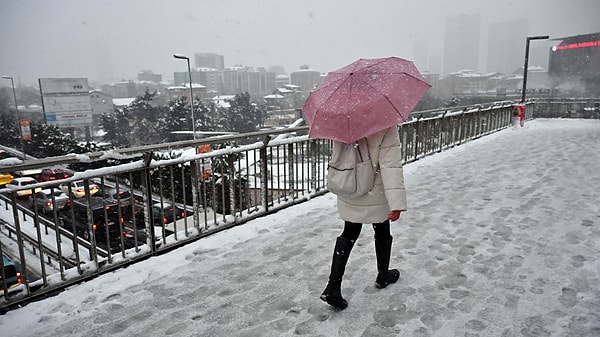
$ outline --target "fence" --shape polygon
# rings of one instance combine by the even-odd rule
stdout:
[[[536,101],[533,111],[533,118],[573,118],[596,119],[600,119],[600,99],[571,99],[567,100],[563,99],[546,99],[544,100]]]
[[[0,244],[0,253],[12,256],[20,264],[24,282],[12,288],[4,287],[0,291],[0,312],[105,273],[171,250],[217,232],[304,201],[326,192],[326,173],[331,141],[307,138],[308,126],[294,128],[194,140],[86,154],[30,160],[25,163],[10,167],[0,167],[0,173],[20,171],[45,167],[69,167],[77,170],[71,178],[42,182],[19,189],[1,189],[0,230],[3,240]],[[413,113],[411,119],[399,126],[405,164],[510,126],[514,107],[510,101],[485,105],[434,110]],[[58,188],[68,195],[70,204],[61,210],[33,207],[42,196],[36,190]],[[531,118],[535,111],[552,111],[566,107],[553,104],[538,108],[536,103],[526,105],[526,118]],[[71,183],[83,180],[82,198],[77,198],[79,191]],[[16,191],[32,194],[27,198],[18,198]],[[57,204],[53,193],[49,202]]]

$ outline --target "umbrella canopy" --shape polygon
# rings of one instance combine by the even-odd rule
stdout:
[[[406,120],[422,96],[430,87],[421,74],[411,61],[395,57],[373,59],[360,59],[344,67],[329,73],[319,87],[310,93],[302,109],[310,127],[309,137],[329,139],[349,143],[392,126],[400,124]]]

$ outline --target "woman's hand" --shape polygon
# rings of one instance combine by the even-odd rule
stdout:
[[[388,218],[391,221],[395,221],[399,219],[401,211],[399,210],[393,210],[389,213]]]

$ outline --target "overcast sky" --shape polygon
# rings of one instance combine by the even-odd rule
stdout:
[[[485,41],[489,24],[524,18],[529,20],[528,35],[547,35],[559,37],[600,32],[600,0],[378,0],[303,0],[297,1],[255,0],[183,1],[179,0],[111,1],[51,0],[0,0],[0,75],[12,76],[23,84],[37,84],[37,79],[47,77],[86,77],[93,81],[113,81],[136,79],[139,70],[149,69],[163,75],[163,80],[172,80],[174,71],[187,71],[186,62],[172,58],[172,53],[182,53],[192,57],[195,52],[214,52],[225,56],[225,66],[242,65],[261,67],[283,65],[288,73],[297,70],[302,64],[323,72],[334,70],[361,57],[397,56],[413,60],[415,42],[426,41],[429,56],[441,55],[443,50],[445,17],[463,14],[481,14],[481,47],[486,48]]]

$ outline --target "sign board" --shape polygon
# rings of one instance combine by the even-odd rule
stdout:
[[[206,158],[208,159],[203,159],[200,164],[200,169],[199,178],[202,180],[209,179],[212,173],[212,163],[211,158]],[[196,151],[201,154],[202,153],[207,153],[211,152],[211,148],[210,144],[204,144],[197,147]]]
[[[40,78],[39,80],[40,88],[42,95],[57,94],[67,94],[82,93],[89,94],[89,89],[88,82],[87,78]]]
[[[31,139],[31,134],[30,125],[28,120],[20,120],[20,125],[21,129],[22,139],[26,141]]]
[[[84,126],[92,123],[92,113],[88,82],[87,78],[40,78],[39,81],[44,111],[46,118],[46,123],[60,127],[65,127]]]
[[[43,97],[43,102],[46,113],[51,112],[55,113],[68,112],[75,112],[82,111],[91,112],[91,106],[90,99],[89,95],[83,96],[47,96]]]
[[[86,125],[92,123],[92,113],[65,113],[57,114],[47,113],[46,120],[49,125],[55,125],[61,127],[66,127],[82,125]]]
[[[83,125],[92,123],[92,117],[90,97],[87,95],[51,96],[43,96],[42,98],[46,115],[46,121],[48,124],[60,126],[70,126]]]

